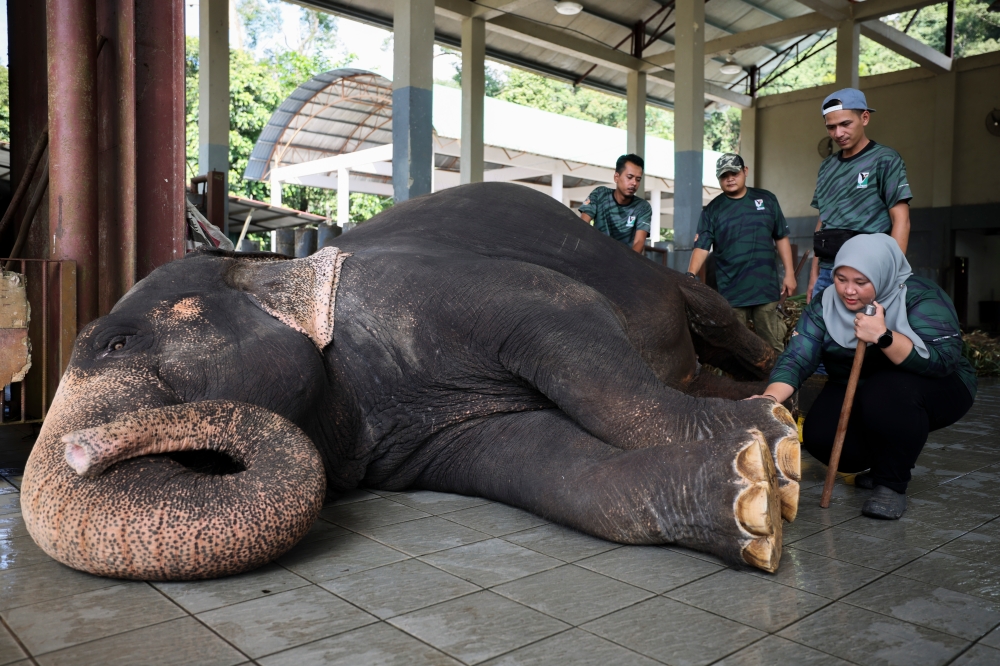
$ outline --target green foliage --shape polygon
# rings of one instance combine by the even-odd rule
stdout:
[[[297,44],[280,46],[273,39],[281,30],[281,3],[276,0],[239,0],[237,10],[245,37],[245,45],[251,49],[270,43],[259,58],[252,50],[235,49],[230,52],[230,77],[229,190],[231,194],[263,201],[270,200],[270,183],[244,180],[243,175],[255,144],[274,111],[296,87],[319,73],[349,64],[354,56],[348,55],[335,61],[330,56],[337,48],[337,23],[334,17],[325,13],[302,9],[300,13],[300,40]],[[198,174],[198,125],[199,65],[198,39],[188,37],[186,47],[186,156],[188,177]],[[323,215],[336,208],[336,191],[293,185],[282,185],[282,202],[287,207]],[[390,198],[356,193],[351,195],[351,220],[360,223],[392,204]],[[262,248],[270,247],[268,234],[249,234],[250,238],[262,242]]]
[[[0,66],[0,142],[10,142],[10,121],[9,88],[9,71],[7,67]]]
[[[1000,50],[1000,15],[986,11],[991,0],[956,0],[955,57],[965,57]],[[833,83],[835,79],[835,31],[831,31],[816,45],[823,50],[760,88],[759,94],[766,95]],[[887,17],[885,23],[903,31],[917,14],[907,34],[940,51],[945,47],[946,4],[940,4]],[[859,75],[864,76],[875,75],[916,67],[915,63],[896,53],[863,37],[859,49]],[[780,67],[778,72],[787,68],[795,59]]]
[[[715,111],[705,120],[704,137],[704,145],[705,149],[723,152],[738,152],[739,146],[741,113],[739,109],[730,107],[723,111]]]

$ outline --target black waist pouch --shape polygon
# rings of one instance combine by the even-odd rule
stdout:
[[[857,231],[845,229],[822,229],[814,233],[814,251],[816,256],[821,260],[833,261],[836,255],[846,241],[861,233]]]

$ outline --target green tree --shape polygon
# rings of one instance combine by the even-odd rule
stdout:
[[[704,133],[704,149],[722,152],[738,152],[739,146],[741,113],[739,109],[730,107],[724,110],[716,110],[705,120]]]
[[[329,62],[322,51],[311,54],[289,50],[268,52],[264,57],[256,58],[249,50],[233,49],[230,54],[230,148],[228,181],[230,194],[266,201],[271,197],[269,182],[245,180],[243,176],[256,141],[275,110],[296,87],[318,73],[345,64]],[[188,175],[198,174],[198,39],[188,37],[186,55],[186,127]],[[322,215],[336,207],[336,192],[326,189],[293,185],[282,185],[282,201],[287,207]],[[389,197],[355,193],[352,197],[352,220],[360,222],[390,205]],[[354,214],[356,200],[359,212]]]
[[[7,67],[0,66],[0,142],[10,143],[10,120],[9,97],[9,71]]]

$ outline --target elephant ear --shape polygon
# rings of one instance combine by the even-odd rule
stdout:
[[[342,264],[350,254],[342,252],[337,248],[328,247],[307,258],[291,260],[263,261],[257,259],[239,260],[229,272],[229,281],[236,288],[249,294],[263,310],[288,326],[306,335],[322,350],[332,341],[336,295]]]

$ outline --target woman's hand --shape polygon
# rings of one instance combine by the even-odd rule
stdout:
[[[773,382],[768,385],[763,393],[758,395],[753,395],[743,400],[759,399],[761,398],[768,399],[776,403],[783,403],[791,397],[795,390],[792,386],[779,382]]]
[[[855,334],[858,340],[868,343],[876,343],[879,337],[885,333],[887,329],[885,322],[885,312],[883,307],[875,301],[872,301],[876,308],[876,313],[870,316],[864,314],[863,310],[859,311],[856,315],[854,324]]]

